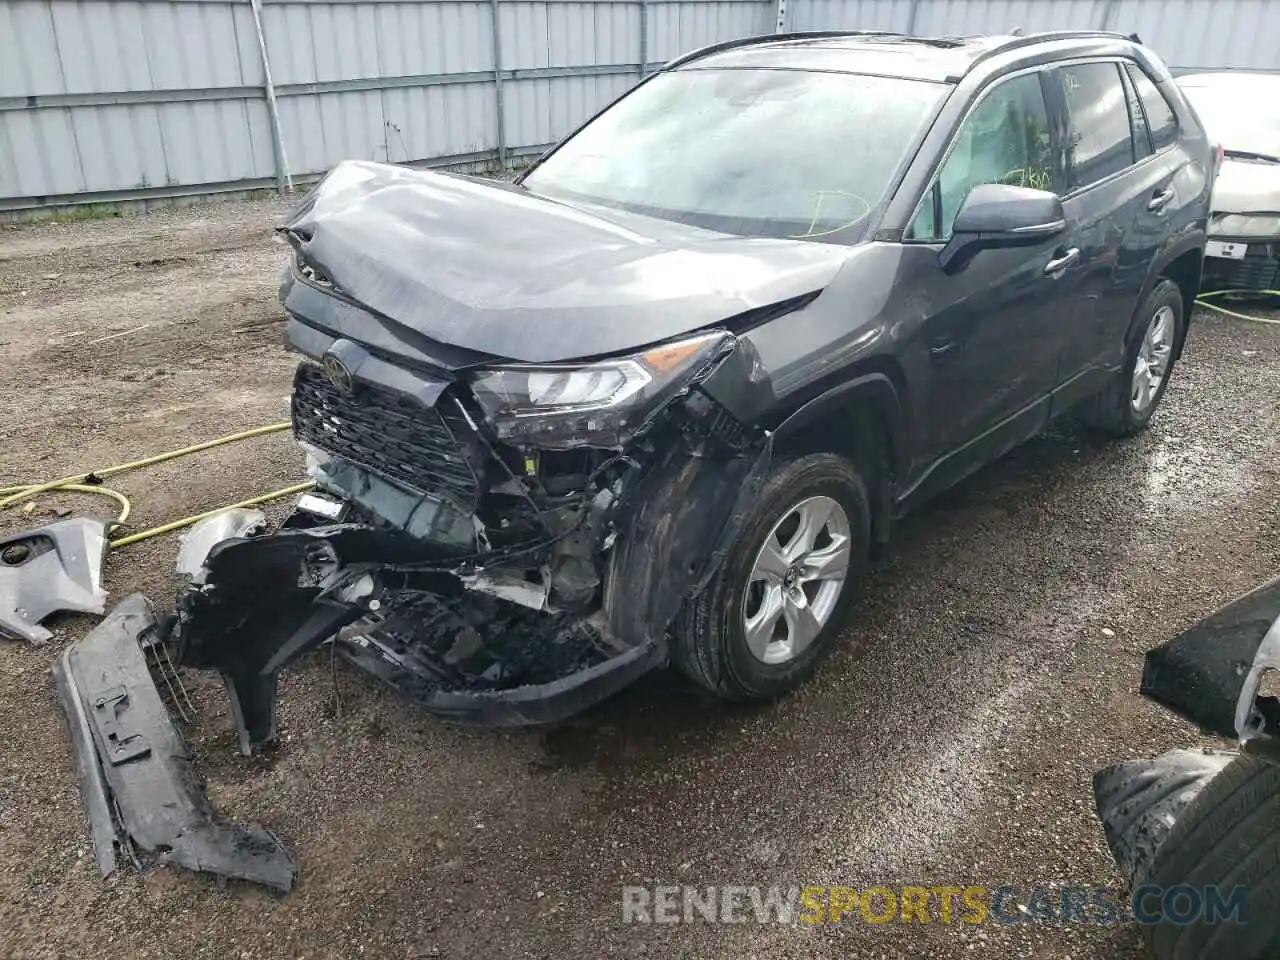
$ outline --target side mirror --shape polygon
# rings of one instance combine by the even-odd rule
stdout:
[[[958,212],[952,228],[952,237],[939,255],[939,263],[944,272],[954,273],[964,268],[977,253],[985,249],[1034,246],[1063,232],[1067,226],[1060,197],[1051,192],[1022,187],[999,184],[981,184],[971,189]]]

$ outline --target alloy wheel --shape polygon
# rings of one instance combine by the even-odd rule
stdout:
[[[814,495],[790,507],[773,526],[760,549],[751,568],[743,603],[743,628],[749,651],[766,664],[784,664],[794,659],[807,649],[826,625],[838,603],[848,573],[851,554],[850,522],[844,508],[832,497]]]
[[[1166,305],[1160,307],[1153,315],[1140,346],[1135,364],[1131,388],[1131,403],[1135,413],[1144,414],[1152,406],[1168,372],[1171,358],[1176,324],[1172,308]]]

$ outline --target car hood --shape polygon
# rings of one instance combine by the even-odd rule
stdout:
[[[1227,157],[1222,163],[1214,186],[1212,208],[1215,213],[1280,213],[1280,164]]]
[[[851,247],[797,240],[737,237],[673,222],[606,209],[576,207],[534,195],[514,185],[362,161],[346,161],[335,168],[298,207],[283,230],[305,263],[346,297],[434,341],[495,356],[530,362],[547,362],[624,352],[825,288],[851,253]]]

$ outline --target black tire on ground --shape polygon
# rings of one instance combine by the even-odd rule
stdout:
[[[1139,320],[1131,342],[1126,349],[1124,364],[1105,389],[1081,405],[1077,412],[1079,419],[1092,428],[1118,436],[1132,435],[1145,428],[1158,407],[1172,377],[1177,349],[1186,326],[1182,294],[1177,284],[1171,280],[1160,279],[1140,307],[1137,314]],[[1135,368],[1144,337],[1153,317],[1163,307],[1172,308],[1175,324],[1173,351],[1161,384],[1149,406],[1143,412],[1136,411],[1131,401]]]
[[[673,662],[683,673],[716,696],[731,700],[769,700],[794,688],[808,678],[832,648],[868,563],[870,543],[870,515],[867,483],[851,461],[833,454],[818,453],[779,463],[765,483],[756,507],[744,526],[738,540],[702,593],[686,602],[674,626]],[[744,600],[757,553],[778,522],[796,505],[815,495],[830,497],[841,505],[849,521],[851,549],[847,573],[839,597],[816,638],[794,660],[772,665],[754,656],[747,644],[743,622]]]
[[[1204,896],[1205,887],[1216,886],[1225,900],[1238,885],[1246,888],[1241,922],[1175,924],[1166,920],[1144,928],[1148,945],[1158,960],[1270,960],[1280,956],[1280,806],[1280,766],[1243,754],[1210,780],[1192,804],[1179,817],[1156,854],[1149,882],[1165,889],[1186,884]]]

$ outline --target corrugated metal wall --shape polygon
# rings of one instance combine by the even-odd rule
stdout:
[[[535,155],[638,80],[644,71],[699,45],[774,30],[778,0],[262,0],[261,21],[289,173],[306,178],[350,157],[448,165],[483,165]],[[248,0],[0,0],[0,210],[242,190],[273,186],[281,174],[253,8]],[[1280,0],[861,0],[786,0],[786,25],[795,30],[843,27],[957,35],[1000,31],[1100,27],[1138,33],[1176,67],[1280,68]]]
[[[789,28],[799,30],[838,28],[881,29],[924,35],[968,35],[1006,32],[1021,27],[1027,32],[1060,29],[1102,29],[1139,34],[1143,42],[1157,50],[1174,69],[1223,68],[1280,70],[1280,0],[790,0]]]

